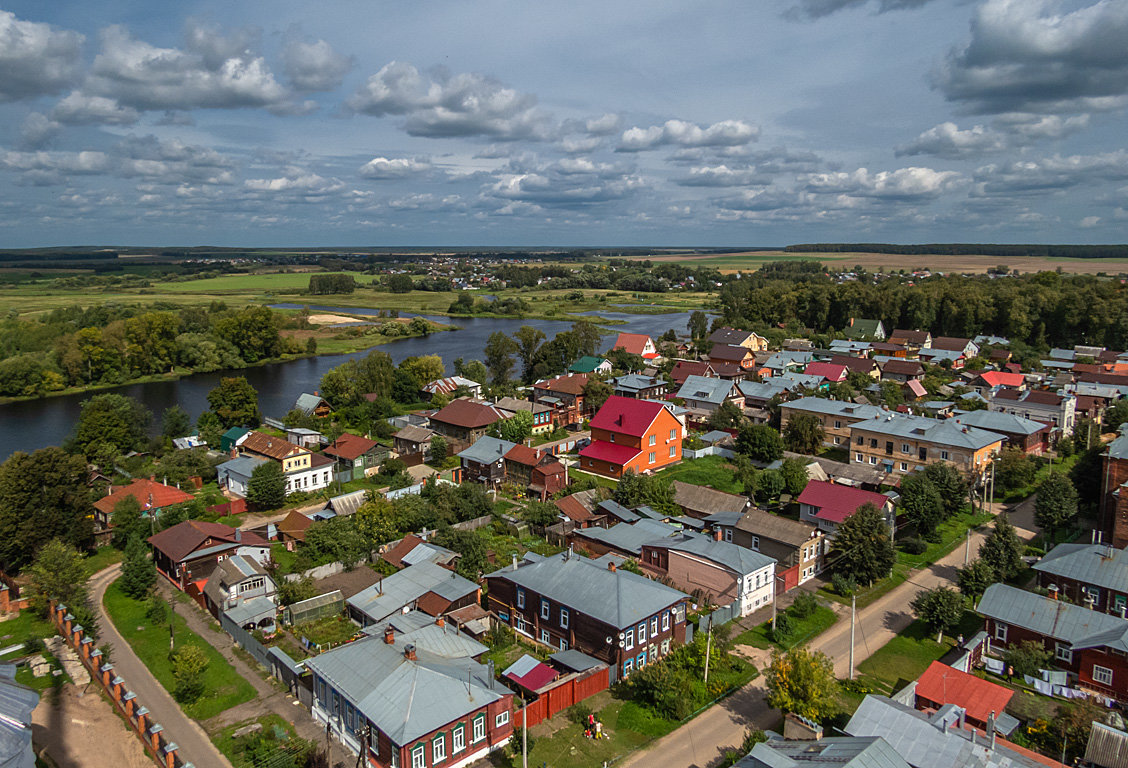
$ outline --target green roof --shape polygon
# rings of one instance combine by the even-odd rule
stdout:
[[[591,373],[595,371],[597,367],[601,365],[605,359],[601,357],[591,356],[583,356],[571,365],[569,370],[576,373]]]
[[[876,335],[881,324],[881,320],[859,318],[854,320],[852,325],[848,325],[843,331],[848,338],[864,338],[868,337],[872,338]]]

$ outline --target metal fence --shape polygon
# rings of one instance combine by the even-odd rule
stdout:
[[[225,613],[220,613],[220,622],[223,629],[234,639],[236,643],[253,657],[255,661],[267,669],[271,668],[269,649],[245,630],[230,619]]]
[[[712,628],[727,623],[736,618],[740,618],[740,601],[737,600],[728,605],[719,607],[711,613],[700,616],[698,624],[698,631],[707,631]]]

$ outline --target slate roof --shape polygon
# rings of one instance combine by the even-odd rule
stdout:
[[[32,730],[31,725],[32,713],[39,701],[39,694],[15,681],[16,667],[13,663],[0,665],[0,764],[6,768],[34,768],[37,762],[32,746]]]
[[[693,555],[721,565],[739,575],[746,575],[772,565],[777,560],[759,552],[729,542],[719,541],[704,536],[683,534],[682,536],[668,543],[664,541],[653,543],[658,547]]]
[[[449,424],[467,429],[478,428],[488,426],[499,420],[506,418],[506,414],[495,407],[482,402],[464,398],[460,398],[452,401],[446,406],[431,416],[431,421]]]
[[[418,610],[413,610],[406,613],[396,614],[384,622],[369,626],[363,630],[365,634],[383,639],[386,628],[391,627],[396,634],[396,638],[406,644],[414,644],[417,650],[423,650],[449,659],[468,659],[478,657],[489,649],[463,632],[448,617],[443,626],[438,626],[436,618]],[[472,605],[466,607],[481,610],[480,606]]]
[[[359,592],[348,599],[348,605],[363,613],[374,622],[381,621],[411,605],[429,593],[433,593],[449,602],[453,602],[477,591],[477,585],[452,571],[425,560],[406,568]]]
[[[1009,434],[1031,435],[1049,429],[1049,425],[1012,414],[983,410],[955,414],[951,420],[957,423],[992,431]]]
[[[755,745],[752,751],[734,764],[734,768],[911,768],[884,739],[877,737],[826,737],[817,741],[772,739]]]
[[[661,379],[656,378],[639,374],[627,374],[611,380],[612,389],[638,392],[644,390],[664,385],[665,382]]]
[[[193,500],[194,496],[173,486],[166,485],[147,479],[136,479],[128,485],[116,488],[112,493],[97,500],[92,504],[95,508],[107,514],[112,514],[114,508],[119,502],[128,497],[135,498],[143,511],[149,509],[161,509],[168,506]]]
[[[465,459],[481,464],[490,464],[504,458],[509,451],[515,447],[517,443],[490,436],[483,436],[468,448],[456,455],[460,458]]]
[[[435,434],[432,430],[419,426],[409,425],[404,427],[394,434],[393,438],[415,443],[421,443],[428,442]]]
[[[639,555],[643,544],[677,536],[681,531],[680,527],[643,517],[632,523],[615,525],[610,528],[597,528],[577,529],[573,535],[612,547],[621,552],[628,552],[634,555]]]
[[[599,502],[596,507],[600,512],[610,515],[624,522],[635,522],[641,517],[614,500],[608,499]]]
[[[601,661],[574,649],[570,649],[552,654],[549,658],[550,662],[572,671],[581,672],[604,665]]]
[[[331,497],[325,506],[338,515],[349,515],[353,514],[365,503],[367,496],[367,491],[359,490]]]
[[[916,695],[940,704],[954,704],[963,708],[971,718],[986,722],[991,714],[1001,715],[1014,694],[1013,690],[951,667],[940,661],[933,661],[919,679],[915,691]]]
[[[723,404],[733,390],[733,383],[729,380],[717,378],[708,378],[690,374],[686,379],[677,393],[677,397],[689,400],[701,401],[719,406]]]
[[[537,403],[506,396],[498,399],[495,403],[495,407],[514,412],[525,411],[532,413],[541,413],[551,411],[550,407],[541,403]]]
[[[528,589],[613,627],[621,630],[690,598],[686,594],[641,576],[619,569],[612,571],[594,564],[581,556],[564,554],[548,557],[541,561],[520,566],[515,570],[508,568],[489,574],[488,578],[501,578]]]
[[[372,723],[398,746],[405,746],[415,739],[439,729],[503,697],[502,691],[495,690],[487,668],[464,658],[449,659],[422,648],[416,648],[416,660],[407,660],[404,650],[407,643],[399,637],[389,646],[381,636],[368,638],[344,645],[307,660],[306,667],[344,693]]]
[[[850,517],[864,504],[872,502],[880,511],[890,500],[884,495],[852,487],[824,481],[810,480],[796,501],[818,508],[814,517],[834,523],[840,523]]]
[[[986,590],[977,609],[980,614],[1006,624],[1017,626],[1071,645],[1075,649],[1105,646],[1128,653],[1128,620],[1115,616],[1021,590],[1004,584],[994,584]]]
[[[762,382],[743,380],[737,383],[738,389],[746,399],[767,401],[778,394],[789,391],[794,383],[781,377],[772,377]]]
[[[802,366],[813,361],[813,356],[811,352],[807,351],[779,351],[770,356],[764,363],[763,367],[774,369],[782,369],[789,365]]]
[[[1071,544],[1063,543],[1056,546],[1036,563],[1032,567],[1040,572],[1128,594],[1128,550],[1120,549],[1111,549],[1103,544]]]
[[[758,536],[796,547],[803,545],[817,535],[818,529],[809,524],[772,514],[754,507],[744,512],[734,527]]]
[[[1110,458],[1119,459],[1128,459],[1128,431],[1124,430],[1122,424],[1121,435],[1108,444],[1107,454]]]
[[[706,516],[719,512],[742,512],[752,504],[746,497],[727,493],[704,486],[695,485],[675,480],[672,484],[673,495],[675,504],[688,512],[695,512],[701,515]]]
[[[783,404],[782,407],[794,410],[827,416],[838,416],[863,420],[876,418],[884,415],[889,412],[877,406],[859,404],[851,402],[812,397],[804,397]]]
[[[928,417],[902,414],[891,412],[882,417],[854,424],[851,428],[891,437],[908,438],[927,441],[935,444],[977,450],[1003,440],[1003,436],[996,433],[973,427],[962,426],[949,419],[939,420]]]

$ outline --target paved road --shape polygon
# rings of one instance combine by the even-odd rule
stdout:
[[[737,748],[743,740],[746,730],[753,727],[763,729],[777,727],[781,719],[779,712],[768,707],[765,701],[765,683],[763,674],[742,689],[678,729],[652,744],[650,748],[633,754],[622,763],[623,768],[647,768],[660,763],[665,768],[705,768],[716,763],[728,749]],[[961,546],[929,568],[914,573],[909,581],[899,586],[858,613],[856,632],[855,667],[885,644],[912,621],[909,603],[918,591],[955,581],[956,569],[964,565],[965,547]],[[848,610],[836,624],[816,638],[810,646],[834,659],[836,675],[842,678],[848,677],[850,623]],[[985,535],[973,532],[970,549],[973,559]]]
[[[163,726],[166,738],[177,743],[182,761],[193,762],[198,768],[211,767],[232,768],[231,763],[212,743],[203,728],[183,713],[179,706],[159,682],[155,679],[114,626],[102,603],[105,590],[120,574],[120,564],[100,571],[91,578],[88,585],[99,614],[99,626],[103,641],[113,645],[112,663],[116,672],[125,679],[129,689],[135,693],[139,701],[150,710],[153,720]]]

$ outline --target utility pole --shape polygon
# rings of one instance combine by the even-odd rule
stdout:
[[[856,610],[856,596],[852,595],[851,618],[850,639],[849,662],[849,679],[853,680],[855,675],[854,666],[855,638]]]
[[[521,698],[522,706],[522,718],[523,722],[522,733],[522,768],[527,768],[527,709],[522,694]]]
[[[967,567],[969,563],[970,553],[970,528],[966,531],[965,549],[965,553],[964,566]]]
[[[704,672],[704,683],[707,688],[709,664],[711,653],[711,626],[707,636],[707,649]]]

